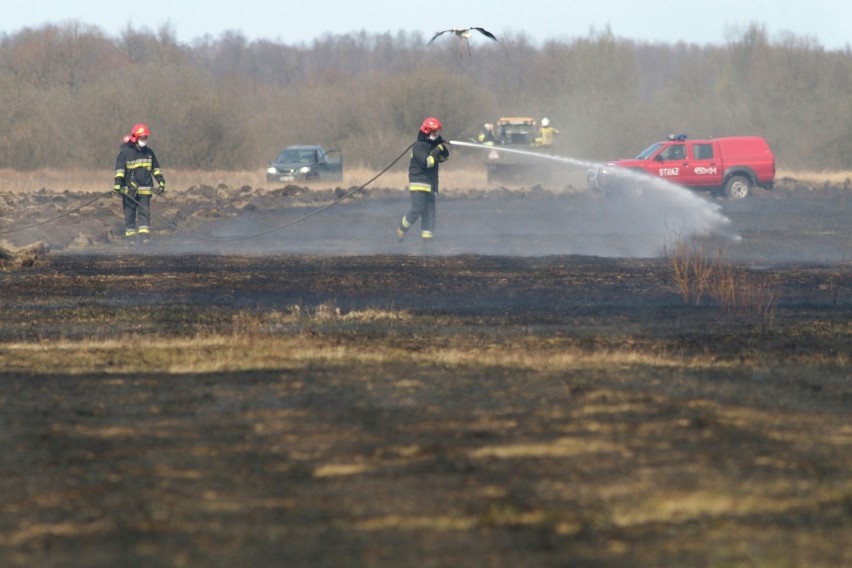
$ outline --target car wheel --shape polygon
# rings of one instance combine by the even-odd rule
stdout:
[[[737,200],[744,199],[750,195],[752,186],[751,182],[747,177],[739,175],[734,175],[725,183],[725,194],[728,199]]]

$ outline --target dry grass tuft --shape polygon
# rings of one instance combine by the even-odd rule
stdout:
[[[823,187],[828,184],[833,186],[840,185],[852,188],[852,171],[793,171],[778,169],[775,176],[777,180],[788,178],[798,180],[804,183],[813,185],[816,188]]]
[[[699,305],[704,294],[711,281],[712,265],[694,238],[689,242],[678,238],[670,248],[667,245],[664,249],[664,254],[672,268],[674,281],[684,301],[688,303]]]
[[[664,248],[664,255],[671,267],[674,282],[684,301],[691,304],[700,305],[702,298],[706,295],[713,299],[725,315],[757,316],[763,319],[765,323],[771,324],[774,319],[778,298],[777,283],[772,276],[759,275],[737,267],[725,260],[721,249],[713,259],[706,255],[696,240],[688,242],[678,238],[673,245]]]
[[[412,315],[405,311],[384,310],[377,308],[368,308],[344,312],[332,302],[326,302],[313,307],[308,307],[298,304],[290,305],[285,312],[274,310],[260,313],[254,312],[240,312],[231,317],[231,331],[234,336],[250,336],[269,335],[279,332],[287,326],[294,324],[329,323],[342,322],[400,322],[411,321]]]
[[[770,324],[774,321],[778,298],[777,283],[772,276],[764,275],[757,275],[736,267],[722,260],[721,253],[714,262],[711,274],[710,296],[718,303],[725,315],[751,315],[761,317],[765,323]]]
[[[0,269],[28,267],[32,267],[45,259],[50,251],[50,247],[47,243],[40,241],[33,243],[21,248],[16,247],[7,241],[0,241]]]

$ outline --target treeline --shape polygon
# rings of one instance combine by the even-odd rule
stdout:
[[[120,140],[134,122],[145,121],[153,130],[152,142],[165,168],[260,170],[285,144],[318,143],[342,149],[349,164],[382,167],[410,143],[422,118],[431,114],[442,119],[448,138],[465,139],[475,136],[482,124],[503,115],[547,116],[560,131],[558,152],[581,159],[602,160],[634,154],[668,133],[686,133],[693,137],[752,134],[765,136],[776,150],[781,168],[852,169],[852,52],[827,50],[811,39],[788,34],[772,38],[756,23],[723,45],[647,44],[617,38],[607,29],[568,41],[536,42],[524,34],[500,37],[497,43],[472,38],[472,55],[461,57],[453,37],[429,46],[419,33],[328,35],[306,46],[249,40],[235,32],[182,45],[167,26],[156,31],[128,29],[113,38],[94,27],[74,22],[0,35],[0,167],[24,170],[43,168],[111,170]]]

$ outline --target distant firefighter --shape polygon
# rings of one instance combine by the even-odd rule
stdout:
[[[486,123],[480,132],[477,137],[477,141],[481,144],[488,145],[495,145],[494,125],[490,123]]]
[[[541,126],[539,129],[538,135],[535,141],[537,146],[544,146],[548,147],[553,145],[555,136],[559,134],[559,130],[552,126],[551,125],[549,119],[545,117],[541,121]]]
[[[461,57],[463,54],[462,48],[466,47],[469,56],[470,54],[469,39],[472,30],[475,30],[492,40],[496,42],[497,38],[490,32],[481,27],[470,27],[468,28],[454,28],[437,32],[430,40],[427,44],[431,45],[440,35],[447,33],[454,33],[459,39],[459,56]]]
[[[165,190],[165,181],[156,157],[152,150],[147,146],[150,130],[145,124],[139,123],[132,127],[131,134],[126,137],[117,156],[113,191],[122,196],[122,203],[125,225],[125,237],[130,245],[134,245],[139,238],[143,244],[147,244],[150,234],[150,200],[155,189],[161,195]]]

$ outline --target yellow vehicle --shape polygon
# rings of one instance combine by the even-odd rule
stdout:
[[[529,155],[525,155],[513,152],[501,152],[500,147],[535,152],[543,152],[542,148],[536,146],[536,139],[538,135],[538,125],[535,119],[531,117],[518,116],[520,117],[501,117],[495,124],[494,130],[495,140],[495,147],[487,153],[485,164],[488,182],[511,181],[525,183],[548,182],[551,176],[551,167],[548,161]]]

